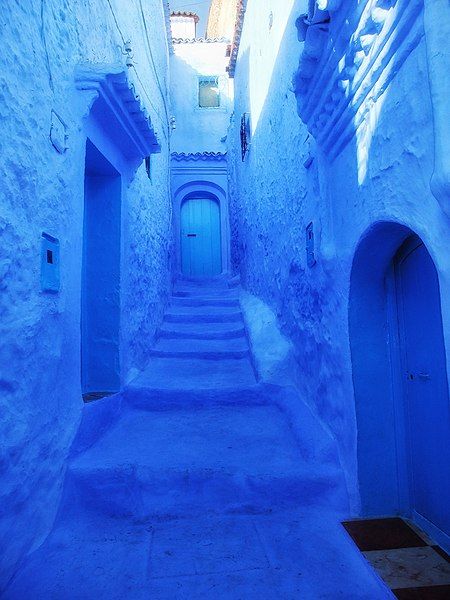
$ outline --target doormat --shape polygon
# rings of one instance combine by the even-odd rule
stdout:
[[[89,392],[91,393],[87,393],[83,394],[83,401],[86,403],[92,402],[112,395],[117,392]]]
[[[407,522],[400,518],[383,518],[349,521],[343,523],[344,527],[365,557],[372,566],[391,589],[396,597],[401,600],[450,600],[450,557],[446,552],[436,545],[423,533],[419,530],[410,526]]]

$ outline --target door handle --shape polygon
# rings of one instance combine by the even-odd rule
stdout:
[[[187,234],[187,237],[197,237],[197,234],[193,233],[189,233],[191,234]]]
[[[419,373],[418,376],[421,379],[425,381],[432,379],[428,373]]]

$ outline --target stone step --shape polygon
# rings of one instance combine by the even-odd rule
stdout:
[[[220,296],[200,296],[196,297],[172,297],[170,303],[171,306],[176,307],[230,307],[239,308],[240,306],[238,297],[234,297],[224,298]]]
[[[200,278],[181,277],[175,282],[174,287],[204,288],[208,288],[212,289],[223,290],[228,289],[231,281],[235,282],[237,278],[226,276],[219,276],[211,278]]]
[[[175,286],[172,293],[173,297],[188,298],[207,297],[224,299],[225,298],[238,298],[239,294],[237,289],[228,289],[220,290],[222,289],[200,288],[201,287],[195,288],[183,286]]]
[[[213,361],[202,359],[190,359],[176,358],[169,360],[164,358],[154,357],[149,363],[148,368],[129,384],[134,388],[138,388],[194,391],[199,390],[233,390],[255,385],[256,381],[252,365],[248,358],[232,359],[217,361]]]
[[[266,392],[263,386],[256,384],[251,386],[228,388],[213,388],[187,389],[186,386],[182,388],[157,388],[139,387],[132,385],[126,386],[122,393],[123,399],[126,405],[137,409],[149,411],[173,411],[203,408],[215,406],[263,406],[274,404],[272,396]]]
[[[235,359],[243,358],[249,354],[249,348],[246,338],[240,338],[221,340],[176,339],[167,339],[163,338],[159,340],[150,352],[151,356],[171,358],[175,357],[182,358],[201,358],[210,360]]]
[[[242,337],[246,335],[245,328],[243,323],[227,322],[223,323],[165,323],[157,330],[157,338],[180,339],[219,340],[238,338]]]
[[[287,423],[276,406],[222,406],[205,409],[171,412],[148,412],[133,410],[124,413],[119,421],[91,448],[71,462],[68,473],[66,491],[69,497],[76,497],[84,508],[116,517],[132,516],[137,519],[155,516],[168,518],[209,513],[251,512],[256,513],[325,504],[332,498],[334,507],[340,492],[339,470],[332,465],[312,465],[302,459]]]
[[[241,283],[241,280],[240,275],[237,275],[230,278],[229,278],[228,282],[228,286],[230,289],[239,287]]]
[[[208,323],[237,322],[242,321],[242,312],[234,307],[170,307],[166,312],[164,316],[164,322],[176,322],[192,323],[199,322]]]

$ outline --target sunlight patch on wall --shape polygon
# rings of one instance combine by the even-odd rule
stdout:
[[[287,26],[294,4],[294,0],[287,0],[281,4],[273,0],[263,0],[258,4],[257,13],[249,14],[246,23],[252,26],[251,35],[246,34],[246,41],[250,36],[253,41],[255,36],[261,36],[266,43],[254,42],[254,47],[262,48],[257,57],[253,56],[250,62],[249,82],[250,98],[250,110],[252,117],[252,124],[254,131],[257,128],[269,91],[276,63]],[[241,56],[248,52],[256,52],[251,45],[241,48]]]

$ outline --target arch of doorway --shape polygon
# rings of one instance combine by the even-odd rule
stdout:
[[[181,246],[181,208],[184,202],[193,198],[208,198],[217,202],[220,208],[221,247],[222,265],[222,276],[229,273],[230,257],[230,235],[228,205],[228,198],[224,189],[216,183],[204,180],[195,180],[182,185],[173,193],[173,220],[175,243],[175,278],[180,277],[182,273]]]
[[[405,429],[403,375],[400,357],[400,341],[393,323],[397,321],[397,306],[395,296],[394,259],[407,240],[415,238],[424,246],[436,272],[438,281],[437,293],[443,308],[445,303],[439,270],[425,240],[405,224],[391,221],[380,221],[371,225],[360,238],[353,259],[350,284],[349,309],[349,330],[357,430],[357,456],[359,489],[361,501],[361,515],[367,516],[403,514],[409,516],[411,507],[408,480],[408,460]],[[429,529],[429,533],[439,537],[440,533]]]

